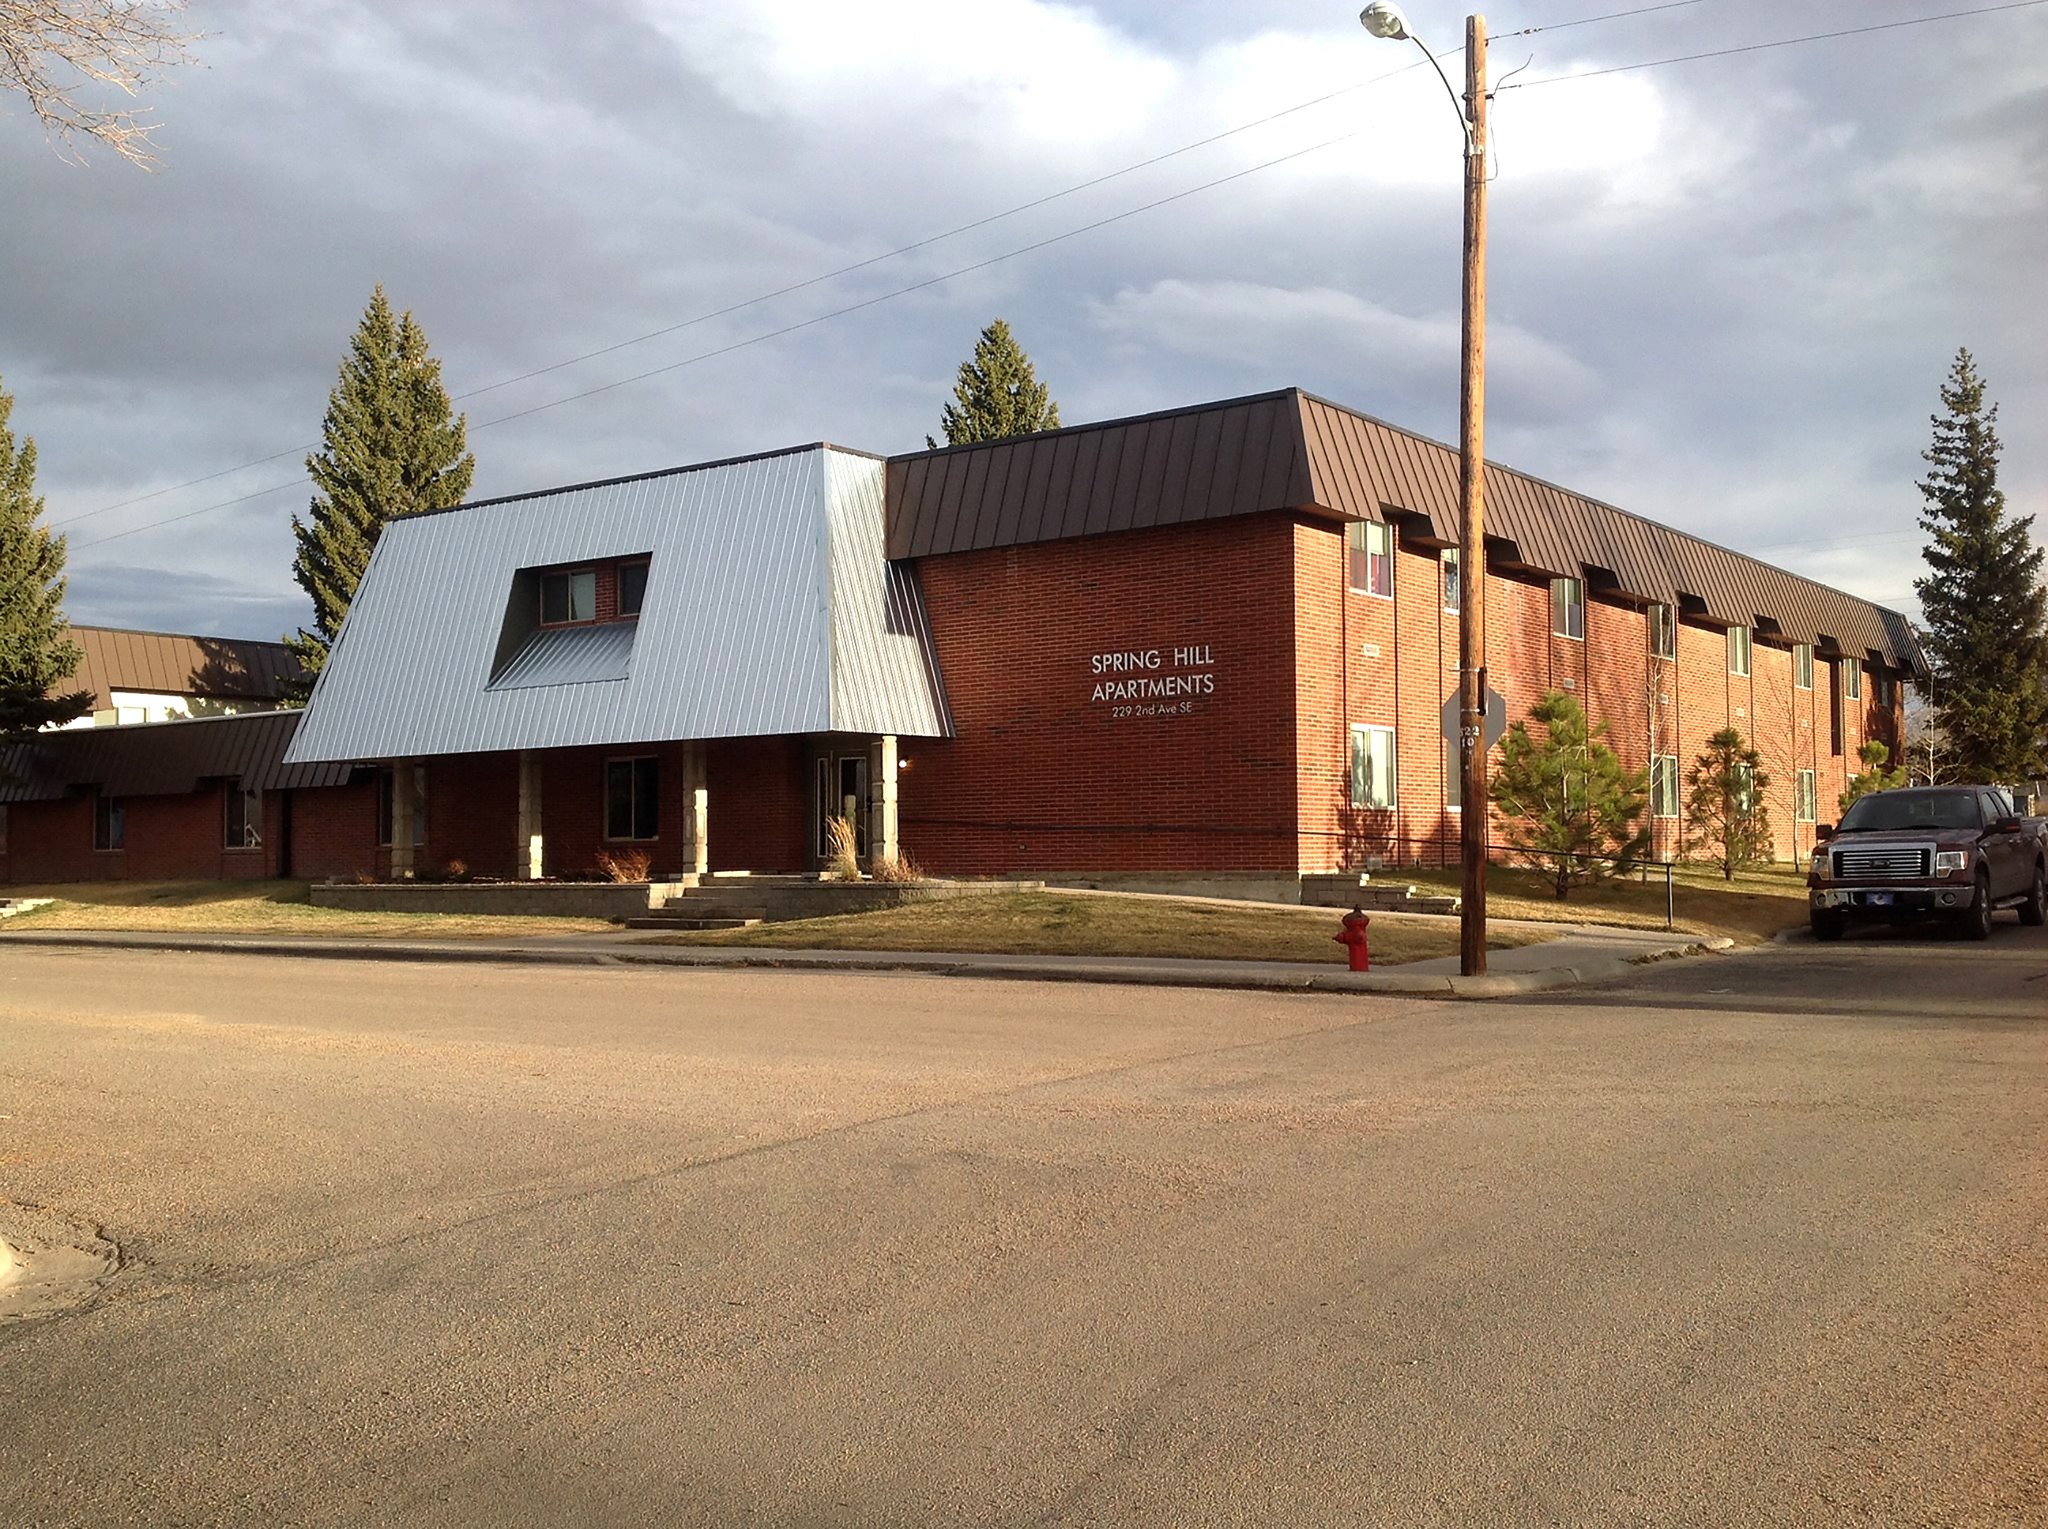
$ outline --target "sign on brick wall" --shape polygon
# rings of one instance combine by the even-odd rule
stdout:
[[[1128,649],[1095,653],[1089,658],[1092,683],[1091,703],[1106,709],[1111,720],[1195,714],[1215,691],[1213,645],[1204,644],[1165,648]]]

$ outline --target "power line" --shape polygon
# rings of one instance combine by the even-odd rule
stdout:
[[[527,381],[815,287],[1054,203],[1346,96],[1422,67],[1418,61],[1277,111],[1033,199],[777,289],[454,395],[453,401],[460,402]],[[273,453],[180,483],[167,486],[52,523],[53,529],[71,525],[272,462],[320,449],[315,444]],[[1462,46],[1438,56],[1449,57],[1462,52]]]
[[[1583,80],[1697,61],[1740,55],[1809,43],[1834,40],[2046,5],[2048,0],[2007,0],[2003,3],[1932,15],[1906,18],[1871,25],[1736,46],[1659,59],[1572,72],[1503,85],[1501,90],[1530,88],[1569,81]]]

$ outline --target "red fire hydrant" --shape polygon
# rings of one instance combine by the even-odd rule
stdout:
[[[1367,972],[1370,968],[1368,933],[1369,917],[1356,904],[1352,911],[1343,917],[1342,931],[1332,938],[1348,948],[1349,970],[1356,972]]]

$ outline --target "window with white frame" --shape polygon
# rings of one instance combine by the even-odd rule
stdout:
[[[585,568],[545,573],[540,577],[541,624],[548,625],[588,622],[596,618],[597,575],[595,569]]]
[[[257,849],[262,848],[262,796],[260,791],[247,789],[241,780],[229,780],[225,787],[223,847],[232,850]]]
[[[1395,804],[1395,732],[1391,729],[1360,724],[1351,728],[1351,805],[1355,808],[1391,809]]]
[[[1355,521],[1347,526],[1348,574],[1350,588],[1355,592],[1390,598],[1393,593],[1393,543],[1391,526],[1381,522]]]
[[[1848,699],[1860,700],[1862,696],[1862,668],[1861,661],[1853,657],[1844,657],[1842,661],[1843,689]]]
[[[1734,804],[1740,810],[1746,812],[1755,806],[1755,771],[1753,766],[1738,761],[1734,767]]]
[[[1796,643],[1793,648],[1794,683],[1796,688],[1809,691],[1813,689],[1814,663],[1814,649],[1811,643]]]
[[[1814,823],[1817,817],[1817,773],[1811,769],[1801,769],[1797,773],[1795,820],[1802,823]]]
[[[1663,659],[1676,659],[1675,609],[1667,604],[1653,604],[1648,609],[1648,621],[1650,652],[1653,657]]]
[[[1651,772],[1651,792],[1653,816],[1659,818],[1677,818],[1679,808],[1678,775],[1678,756],[1666,754],[1653,756]]]
[[[605,835],[610,840],[653,840],[659,838],[659,760],[654,756],[608,759],[606,766]]]
[[[1749,676],[1751,672],[1752,630],[1745,626],[1731,626],[1727,632],[1728,673],[1737,676]]]
[[[1454,546],[1442,550],[1440,555],[1443,589],[1442,604],[1444,610],[1455,613],[1461,610],[1460,559],[1460,550]]]
[[[1552,628],[1553,634],[1583,641],[1585,633],[1585,598],[1583,581],[1576,578],[1559,578],[1551,581]]]

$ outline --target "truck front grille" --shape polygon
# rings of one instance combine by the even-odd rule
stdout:
[[[1891,878],[1920,878],[1928,876],[1931,870],[1931,850],[1923,846],[1835,850],[1833,860],[1835,878],[1841,880],[1875,880]]]

